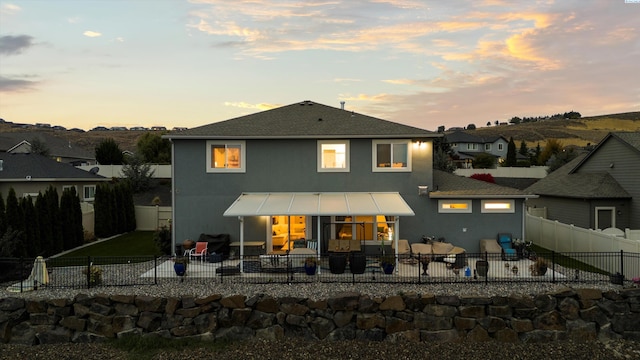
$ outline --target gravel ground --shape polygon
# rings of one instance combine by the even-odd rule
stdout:
[[[494,342],[457,344],[370,342],[351,341],[343,342],[313,341],[288,338],[286,341],[273,342],[258,340],[251,342],[234,344],[220,352],[213,353],[206,348],[191,348],[178,353],[169,351],[157,354],[150,359],[205,359],[220,358],[243,359],[368,359],[373,358],[396,359],[437,358],[441,360],[476,358],[480,356],[487,359],[640,359],[640,342],[617,340],[607,340],[579,343],[562,341],[542,344],[507,344]],[[10,296],[33,299],[72,298],[78,294],[126,294],[160,296],[178,296],[189,295],[200,297],[216,294],[228,295],[243,294],[249,297],[255,294],[269,294],[275,297],[293,296],[314,299],[325,298],[344,291],[353,291],[374,296],[387,296],[393,294],[413,292],[423,294],[471,296],[505,296],[513,294],[525,295],[555,292],[570,286],[576,288],[597,288],[603,290],[620,290],[621,286],[603,282],[595,284],[572,283],[568,284],[534,283],[491,283],[487,285],[479,283],[413,284],[352,284],[346,283],[274,284],[218,283],[202,281],[192,282],[180,282],[170,279],[160,279],[159,284],[148,286],[102,287],[91,289],[43,289],[22,293],[9,293],[2,287],[0,297]],[[54,345],[39,345],[30,347],[17,345],[0,345],[0,359],[133,359],[141,359],[136,355],[131,355],[105,344],[58,344]],[[131,275],[137,272],[128,270]]]

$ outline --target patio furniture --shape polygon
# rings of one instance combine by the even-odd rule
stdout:
[[[509,233],[498,233],[497,238],[497,243],[501,246],[502,250],[502,260],[515,261],[519,260],[518,256],[517,251],[513,246],[512,241],[512,235]]]
[[[188,256],[189,256],[189,260],[190,259],[199,257],[201,262],[204,262],[205,257],[209,256],[208,255],[208,242],[196,242],[196,244],[194,248],[190,249]]]
[[[462,248],[449,243],[441,242],[433,242],[432,244],[416,243],[411,244],[411,252],[414,257],[422,258],[429,257],[433,261],[445,262],[445,259],[452,264],[452,268],[463,268],[466,264],[466,250]]]
[[[409,258],[411,254],[411,248],[407,239],[401,239],[399,240],[398,241],[398,257],[401,259],[405,258]],[[393,250],[394,254],[395,254],[395,241],[392,241],[392,245],[391,246]]]
[[[361,252],[361,245],[359,240],[345,239],[330,239],[328,242],[328,252]]]
[[[492,258],[491,254],[498,255],[498,254],[502,255],[502,248],[498,243],[496,239],[481,239],[480,242],[480,252],[483,257],[485,253],[488,254],[489,258]]]

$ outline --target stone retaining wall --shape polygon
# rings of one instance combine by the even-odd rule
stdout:
[[[254,337],[278,340],[295,336],[315,340],[349,340],[451,342],[477,341],[540,342],[568,339],[583,341],[622,338],[640,341],[640,288],[607,292],[591,289],[567,289],[560,292],[533,296],[485,297],[467,297],[406,294],[375,298],[354,293],[344,293],[325,300],[314,301],[302,298],[275,298],[265,295],[247,298],[243,295],[170,298],[126,295],[96,296],[78,295],[73,299],[31,300],[13,297],[0,299],[0,334],[4,343],[35,344],[75,342],[90,342],[133,335],[154,336],[167,338],[198,337],[210,340],[224,338],[235,340]]]

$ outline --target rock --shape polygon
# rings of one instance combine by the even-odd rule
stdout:
[[[220,301],[220,303],[223,307],[232,309],[243,308],[245,307],[245,302],[246,296],[242,295],[231,295],[233,296],[223,297]]]
[[[481,318],[486,316],[485,307],[483,306],[474,305],[470,306],[461,306],[458,308],[460,316],[462,317],[473,318]]]
[[[458,332],[454,329],[449,330],[429,331],[421,330],[420,335],[421,341],[425,342],[444,343],[451,342],[455,342],[459,341],[459,336]]]
[[[351,322],[354,316],[354,312],[352,311],[337,311],[334,315],[333,319],[335,324],[338,328],[346,326]]]
[[[384,311],[388,310],[397,311],[401,311],[405,310],[406,306],[405,302],[401,296],[388,296],[380,305],[379,310]]]
[[[575,320],[579,318],[579,314],[580,308],[578,301],[572,298],[567,297],[562,300],[559,305],[558,308],[564,318],[568,320]]]
[[[138,308],[140,312],[153,312],[157,313],[164,312],[166,304],[166,299],[158,297],[144,296],[136,296],[135,300],[135,304]]]

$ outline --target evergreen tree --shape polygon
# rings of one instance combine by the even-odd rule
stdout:
[[[433,157],[433,169],[444,171],[450,173],[454,172],[456,168],[452,160],[453,155],[453,151],[449,142],[447,141],[446,136],[441,138],[437,138],[433,139],[434,156]]]
[[[108,185],[104,184],[99,184],[96,188],[94,200],[95,222],[95,233],[96,237],[101,238],[107,237],[110,235],[111,219],[111,214],[109,210],[109,194]]]
[[[528,156],[528,148],[526,142],[523,140],[522,139],[519,149],[519,154],[520,154],[524,156]]]
[[[506,159],[505,164],[506,167],[515,167],[517,163],[517,159],[516,146],[512,136],[511,137],[508,144]]]
[[[102,141],[95,149],[95,156],[98,163],[105,165],[111,164],[120,165],[123,163],[124,155],[123,157],[122,151],[117,144],[113,138],[109,138]]]
[[[117,223],[115,228],[118,234],[126,233],[127,221],[126,217],[124,200],[123,187],[121,183],[118,183],[113,189],[114,200],[115,206],[114,205],[115,218],[117,219]]]
[[[70,188],[72,199],[71,213],[74,220],[73,243],[73,247],[77,247],[83,245],[84,241],[84,236],[83,219],[81,205],[79,196],[74,187]]]
[[[24,229],[23,216],[14,188],[10,188],[8,193],[6,205],[6,216],[7,226],[18,231],[22,231]]]
[[[6,220],[5,204],[2,195],[2,193],[0,193],[0,236],[5,233],[7,227]]]
[[[538,160],[540,157],[541,151],[541,147],[539,141],[531,158],[531,164],[536,165],[542,165],[540,164],[539,164]]]
[[[128,183],[125,183],[124,187],[125,195],[125,210],[127,221],[127,231],[135,231],[137,226],[135,212],[135,206],[133,198],[133,193]]]
[[[148,163],[170,164],[171,158],[171,143],[168,139],[164,139],[159,135],[155,133],[147,132],[140,137],[136,145],[138,153],[142,156],[143,160]]]
[[[26,196],[21,199],[20,204],[24,218],[24,223],[31,225],[24,228],[24,242],[20,249],[19,257],[35,257],[40,253],[39,234],[37,225],[35,208],[31,196]]]
[[[75,220],[72,213],[72,195],[70,189],[65,189],[62,194],[60,202],[60,218],[62,225],[63,250],[68,250],[74,248],[74,238]]]
[[[55,255],[56,254],[64,250],[63,238],[62,231],[62,226],[60,216],[59,197],[56,189],[52,185],[46,191],[44,196],[47,210],[51,219],[51,226],[50,230],[52,234],[52,249]]]
[[[55,254],[53,244],[54,244],[53,235],[51,230],[52,226],[52,220],[51,215],[48,210],[47,203],[45,196],[40,192],[36,199],[35,208],[36,206],[36,217],[40,231],[40,240],[41,254],[42,252],[44,257]]]

